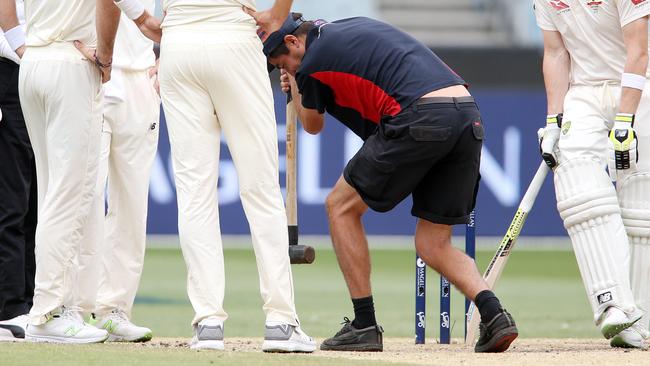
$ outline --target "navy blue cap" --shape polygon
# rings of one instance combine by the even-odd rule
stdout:
[[[271,53],[281,45],[284,43],[284,37],[296,31],[305,21],[302,17],[294,20],[294,13],[289,13],[287,18],[279,30],[274,32],[264,41],[263,49],[264,55],[268,58]],[[268,71],[271,72],[276,67],[268,62]]]

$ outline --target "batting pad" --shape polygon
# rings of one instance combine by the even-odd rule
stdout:
[[[629,281],[629,245],[621,217],[616,191],[609,178],[603,165],[592,159],[582,158],[567,161],[559,165],[554,175],[558,210],[570,237],[581,274],[594,315],[596,325],[600,324],[603,313],[609,306],[614,306],[629,314],[635,313],[636,309]]]
[[[637,173],[630,176],[621,183],[619,183],[618,192],[623,222],[628,235],[630,246],[630,282],[637,306],[646,312],[640,322],[643,329],[647,331],[650,325],[650,318],[648,312],[650,308],[650,194],[650,173]]]

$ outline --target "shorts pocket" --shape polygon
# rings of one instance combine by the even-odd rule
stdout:
[[[472,122],[472,132],[475,138],[475,139],[479,140],[479,141],[484,139],[484,129],[482,123],[479,121],[474,121],[476,122]]]
[[[452,128],[448,126],[447,127],[427,126],[409,126],[409,133],[414,140],[422,142],[446,141],[450,137],[452,132]]]

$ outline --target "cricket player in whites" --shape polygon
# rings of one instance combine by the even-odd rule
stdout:
[[[273,108],[273,95],[255,19],[243,9],[255,9],[255,0],[163,0],[163,9],[166,13],[162,25],[160,65],[160,90],[169,133],[179,212],[178,220],[180,241],[188,273],[188,295],[195,311],[192,323],[195,333],[190,346],[194,349],[224,349],[224,325],[227,315],[223,307],[225,278],[217,196],[218,171],[221,133],[225,136],[238,174],[240,194],[244,210],[250,226],[260,280],[260,287],[266,319],[262,349],[269,352],[313,352],[317,344],[301,330],[295,308],[291,268],[288,253],[288,238],[286,214],[279,183],[277,134]],[[292,0],[276,0],[271,10],[255,14],[277,28],[280,27],[292,4]],[[120,0],[117,5],[131,13],[136,0]]]
[[[153,51],[153,42],[144,36],[132,20],[122,13],[115,42],[111,79],[104,87],[104,100],[102,132],[98,178],[90,221],[91,228],[85,237],[87,251],[81,253],[79,304],[86,316],[93,312],[95,326],[109,331],[108,341],[149,341],[153,335],[150,329],[134,325],[129,319],[141,276],[145,251],[148,193],[150,170],[156,154],[159,126],[160,100],[149,72],[155,70],[155,55]],[[154,14],[155,0],[139,0],[148,13]],[[108,212],[104,215],[105,190],[108,178]]]
[[[579,267],[594,314],[595,323],[613,347],[643,347],[644,339],[648,337],[648,316],[643,314],[650,309],[650,186],[650,97],[647,79],[648,59],[648,28],[649,0],[619,0],[591,2],[574,0],[534,0],[538,25],[543,30],[544,44],[543,69],[548,101],[547,125],[541,134],[541,152],[547,164],[553,168],[558,209],[572,242]],[[616,180],[616,188],[609,180]]]
[[[82,343],[103,342],[108,336],[107,332],[84,323],[74,299],[77,289],[79,254],[83,249],[82,239],[87,229],[94,188],[97,181],[98,151],[101,135],[102,83],[110,79],[110,66],[117,21],[111,23],[109,15],[120,11],[108,0],[25,0],[25,10],[27,35],[19,30],[14,0],[0,0],[0,24],[11,47],[21,59],[19,78],[19,93],[27,128],[35,156],[38,184],[38,222],[35,241],[35,254],[36,268],[34,298],[25,335],[25,340],[41,342]],[[81,41],[88,45],[97,45],[96,53],[90,58],[82,56],[75,46],[75,41]]]

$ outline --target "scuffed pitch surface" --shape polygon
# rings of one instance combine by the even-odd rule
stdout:
[[[425,365],[488,365],[523,365],[527,366],[540,365],[650,365],[650,353],[646,350],[627,350],[610,348],[607,340],[603,339],[517,339],[506,353],[498,354],[475,354],[456,339],[452,345],[438,345],[433,339],[424,345],[415,345],[412,338],[393,338],[384,340],[384,353],[330,352],[318,351],[308,356],[360,360],[372,360],[404,364]],[[226,338],[226,352],[261,352],[262,338]],[[187,339],[158,338],[145,345],[149,347],[178,348],[187,348]]]

